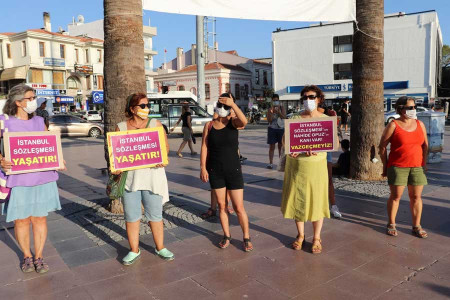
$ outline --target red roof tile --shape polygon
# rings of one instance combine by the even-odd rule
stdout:
[[[225,53],[236,55],[238,56],[238,54],[236,50],[228,50],[230,51],[225,51]]]
[[[4,33],[0,33],[0,35],[4,35],[9,36],[16,34],[11,32],[10,32],[6,32]]]

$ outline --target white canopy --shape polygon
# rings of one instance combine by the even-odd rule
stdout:
[[[289,21],[304,21],[308,22],[329,21],[348,21],[356,19],[355,6],[356,0],[143,0],[143,9],[161,12],[183,14],[229,18],[264,20]]]

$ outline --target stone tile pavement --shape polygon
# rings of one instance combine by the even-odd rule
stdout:
[[[428,177],[430,185],[425,188],[422,224],[429,233],[429,239],[421,240],[410,235],[410,215],[407,194],[403,195],[398,217],[400,234],[395,239],[384,234],[386,219],[386,194],[381,191],[379,197],[370,192],[349,188],[351,182],[339,181],[336,195],[338,204],[345,217],[340,220],[326,219],[322,236],[324,250],[321,255],[311,255],[312,227],[306,224],[306,245],[302,251],[291,251],[289,244],[297,234],[293,221],[283,219],[279,210],[283,175],[276,171],[266,169],[267,151],[264,129],[245,130],[241,133],[240,144],[241,151],[248,159],[243,167],[245,182],[245,203],[251,224],[251,234],[255,249],[251,254],[242,251],[241,231],[235,216],[231,219],[232,245],[224,251],[216,246],[222,235],[217,217],[204,221],[198,218],[199,213],[207,209],[210,195],[209,186],[199,181],[199,156],[191,157],[187,152],[182,160],[173,155],[182,139],[176,137],[170,138],[171,163],[167,170],[172,201],[165,207],[165,244],[177,256],[173,262],[166,262],[153,255],[154,245],[148,226],[142,223],[141,236],[142,257],[134,266],[125,267],[119,263],[128,250],[123,217],[109,214],[103,207],[106,203],[104,188],[106,179],[100,169],[104,167],[103,139],[63,138],[64,154],[68,164],[68,171],[61,174],[59,184],[63,210],[48,215],[49,232],[44,254],[52,270],[46,275],[24,274],[19,269],[21,254],[14,240],[13,226],[0,219],[0,299],[290,299],[439,299],[447,299],[450,295],[450,130],[444,134],[447,142],[441,164],[431,165]]]

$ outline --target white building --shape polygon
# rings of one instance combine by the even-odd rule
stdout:
[[[144,59],[146,78],[147,92],[155,92],[154,83],[154,78],[157,74],[154,70],[153,61],[153,57],[158,54],[153,48],[153,42],[152,38],[157,35],[157,28],[149,26],[143,26],[144,52]],[[68,29],[69,35],[74,36],[87,36],[99,39],[104,40],[104,20],[99,20],[92,22],[84,23],[84,17],[80,15],[77,18],[77,23],[74,18],[72,24],[68,24]]]
[[[314,25],[303,28],[277,31],[272,33],[273,54],[274,89],[289,106],[296,106],[300,97],[300,91],[306,85],[314,84],[319,86],[324,92],[329,105],[333,103],[338,103],[341,98],[352,97],[352,54],[353,22],[343,22]],[[440,62],[442,55],[442,36],[437,13],[433,11],[406,14],[385,15],[384,46],[384,83],[385,109],[389,110],[398,98],[405,95],[412,96],[426,104],[437,96],[437,85],[440,81]]]
[[[81,108],[86,105],[86,99],[90,98],[95,93],[102,93],[103,87],[103,41],[99,39],[86,37],[73,37],[64,32],[58,33],[52,32],[49,13],[44,13],[44,29],[32,29],[17,33],[0,33],[0,93],[7,94],[10,88],[19,83],[26,83],[35,88],[37,96],[46,97],[57,107],[61,107],[63,111],[72,105]]]
[[[206,104],[212,101],[217,101],[218,96],[222,93],[226,92],[231,92],[236,96],[238,105],[245,108],[249,102],[264,100],[264,95],[272,90],[272,70],[271,59],[252,59],[243,57],[238,55],[237,51],[233,50],[224,52],[218,50],[208,49],[208,53],[206,58],[205,71],[207,88],[206,100]],[[188,52],[184,52],[182,48],[177,48],[176,58],[163,65],[158,71],[158,75],[155,79],[155,83],[160,92],[164,92],[168,90],[179,90],[182,85],[182,89],[189,90],[197,96],[196,63],[197,53],[195,43]],[[165,83],[170,83],[170,85],[165,85]],[[210,92],[208,96],[208,88]]]

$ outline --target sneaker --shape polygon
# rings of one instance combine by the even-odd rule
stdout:
[[[273,169],[273,164],[268,164],[267,167],[267,169]]]
[[[334,218],[340,219],[342,216],[342,215],[339,211],[338,207],[336,205],[332,205],[331,209],[330,211]]]
[[[38,258],[34,260],[34,264],[36,272],[40,274],[41,274],[45,273],[49,271],[49,265],[44,262],[43,258]]]
[[[159,251],[156,249],[155,248],[155,253],[161,258],[167,261],[170,261],[174,259],[174,254],[166,248],[164,248]]]
[[[123,265],[127,265],[125,266],[131,265],[137,261],[140,257],[141,253],[139,248],[138,253],[137,253],[130,251],[122,260]]]
[[[33,258],[31,257],[26,257],[28,258],[24,258],[22,265],[21,263],[21,268],[22,272],[27,273],[35,271],[35,267],[33,263]]]

